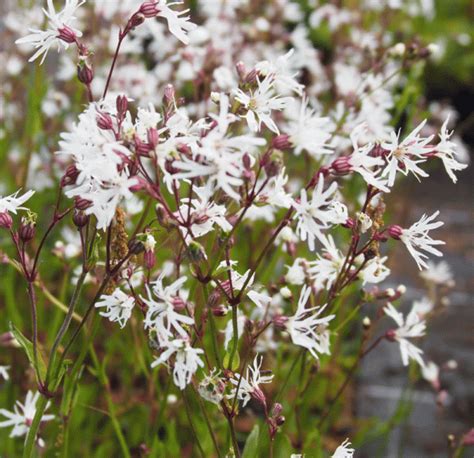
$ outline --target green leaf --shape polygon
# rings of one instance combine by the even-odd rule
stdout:
[[[38,349],[37,355],[38,359],[38,367],[35,367],[34,355],[32,342],[26,338],[16,326],[11,322],[9,324],[10,331],[20,345],[25,351],[29,361],[34,368],[36,374],[40,376],[43,381],[45,377],[47,369],[41,354]]]
[[[223,366],[232,370],[232,371],[236,371],[239,369],[240,365],[240,357],[238,352],[235,352],[232,362],[232,367],[229,367],[230,360],[231,354],[230,352],[226,352],[224,356],[223,362]]]
[[[246,441],[244,449],[242,454],[242,458],[255,458],[258,456],[259,434],[259,426],[257,423],[252,430]]]

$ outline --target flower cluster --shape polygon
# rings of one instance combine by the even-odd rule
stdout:
[[[406,227],[389,220],[385,200],[407,176],[422,181],[437,164],[443,166],[452,183],[467,165],[446,117],[429,121],[415,114],[415,123],[400,121],[400,104],[404,99],[397,94],[411,68],[423,66],[431,51],[415,40],[407,46],[382,30],[364,30],[364,11],[335,6],[282,0],[259,5],[244,1],[199,1],[195,15],[166,0],[86,3],[68,0],[60,11],[48,0],[45,30],[30,26],[31,34],[16,40],[19,45],[30,44],[37,50],[29,60],[45,60],[50,47],[77,47],[77,56],[60,53],[57,78],[67,87],[75,74],[84,88],[76,116],[60,96],[48,92],[44,101],[45,116],[57,119],[58,136],[48,138],[48,160],[30,160],[26,183],[34,189],[0,198],[0,229],[10,237],[15,251],[4,259],[26,279],[32,314],[32,342],[15,330],[14,337],[26,351],[40,390],[10,412],[2,408],[0,427],[13,426],[11,436],[27,435],[25,448],[30,452],[40,424],[55,417],[43,413],[50,403],[43,403],[34,422],[38,397],[55,398],[66,376],[65,404],[77,402],[68,385],[77,383],[90,341],[69,372],[67,361],[81,330],[90,326],[89,335],[132,337],[135,357],[150,385],[148,398],[154,422],[157,409],[161,428],[168,394],[174,391],[181,396],[193,435],[197,436],[191,407],[199,406],[218,456],[222,454],[211,423],[221,414],[228,425],[233,454],[240,456],[235,419],[239,416],[260,417],[267,427],[270,445],[286,426],[283,414],[295,397],[296,416],[309,399],[315,378],[329,377],[340,388],[313,396],[320,432],[361,361],[383,341],[398,343],[403,367],[414,361],[440,396],[439,367],[412,341],[425,335],[429,318],[442,306],[437,294],[454,284],[448,264],[434,264],[430,258],[443,256],[438,247],[445,244],[432,233],[443,225],[438,210]],[[416,300],[407,316],[396,308],[407,288],[387,288],[397,241],[404,245],[420,270],[430,295]],[[53,182],[59,185],[52,218],[41,239],[36,236],[38,216],[23,205],[28,201],[35,208],[35,176],[48,190]],[[35,287],[64,314],[45,363],[42,356],[49,338],[38,332],[38,312],[42,314]],[[60,288],[45,283],[58,272],[42,275],[44,255],[56,226],[69,220],[70,227],[63,228],[51,251],[62,267]],[[314,45],[314,31],[323,28],[335,43],[330,60]],[[112,46],[86,20],[92,15],[103,26],[121,25]],[[106,390],[111,390],[104,366],[91,346],[93,372]],[[386,3],[386,10],[409,10],[403,14],[427,14],[399,1]],[[334,452],[334,458],[353,457],[354,449],[347,438]],[[107,403],[122,449],[124,442],[109,392]],[[380,16],[380,3],[366,0],[363,7]],[[381,333],[377,322],[387,323],[389,317],[397,327]],[[304,443],[299,418],[296,426],[300,451]],[[7,366],[0,366],[0,376],[10,384]],[[210,421],[207,402],[218,406]],[[160,386],[159,408],[155,407],[156,383]],[[62,299],[71,291],[67,306]],[[47,168],[47,180],[39,180]]]

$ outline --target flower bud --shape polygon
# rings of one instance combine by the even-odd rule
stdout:
[[[8,229],[8,230],[12,228],[13,222],[11,215],[7,212],[0,212],[0,227],[3,228]]]
[[[145,2],[140,6],[139,11],[146,18],[152,18],[156,16],[160,11],[158,7],[157,8],[157,3],[153,1],[149,1]]]
[[[275,418],[275,422],[277,426],[282,426],[284,424],[285,420],[286,420],[284,416],[280,415]]]
[[[174,310],[178,312],[183,311],[186,307],[186,301],[184,301],[181,297],[177,296],[176,296],[172,298],[172,303]]]
[[[91,206],[92,204],[92,202],[86,199],[80,198],[81,197],[76,197],[75,200],[74,205],[76,209],[81,210],[85,210]]]
[[[286,323],[287,323],[289,319],[287,316],[281,315],[276,315],[273,319],[273,323],[275,327],[281,330],[285,330],[286,328]]]
[[[391,329],[387,331],[385,335],[385,338],[390,341],[393,342],[396,340],[396,330],[392,329]]]
[[[282,405],[279,403],[275,403],[272,408],[272,416],[275,417],[281,414],[281,413],[283,409]]]
[[[65,173],[61,179],[61,186],[64,187],[68,185],[71,185],[76,183],[77,178],[79,174],[79,172],[74,164],[70,164],[66,169]]]
[[[289,135],[285,134],[281,134],[273,138],[272,142],[272,146],[277,149],[282,150],[286,150],[291,148],[292,146],[291,142],[289,138]]]
[[[118,117],[122,119],[125,115],[127,111],[128,107],[128,100],[126,96],[124,95],[118,95],[116,99],[116,106]]]
[[[245,66],[245,65],[242,61],[238,61],[235,66],[238,74],[241,80],[243,80],[247,72]]]
[[[369,329],[371,325],[371,321],[369,317],[365,316],[362,321],[362,326],[363,324],[364,329]]]
[[[396,240],[400,240],[401,237],[403,233],[403,228],[398,225],[391,225],[388,229],[388,233],[390,236],[391,237]]]
[[[255,387],[250,393],[250,396],[256,401],[266,410],[267,405],[265,396],[263,392],[259,387]]]
[[[149,128],[147,131],[147,140],[149,145],[151,149],[155,149],[159,142],[159,135],[157,129],[153,128]]]
[[[96,122],[98,127],[103,130],[112,130],[113,128],[113,123],[112,118],[108,113],[100,112],[99,113],[96,118]]]
[[[69,44],[73,43],[77,40],[76,34],[72,29],[67,26],[63,26],[62,28],[58,29],[58,34],[57,38]]]
[[[144,14],[143,15],[140,11],[136,13],[130,18],[130,19],[127,25],[127,31],[131,30],[137,27],[142,24],[145,20],[146,18]]]
[[[78,64],[77,67],[77,75],[80,82],[87,85],[91,83],[94,77],[94,72],[92,66],[88,63],[86,59],[81,59]]]
[[[89,219],[89,215],[85,214],[85,211],[75,209],[73,216],[73,221],[77,228],[81,228],[85,226],[88,223]]]
[[[35,230],[36,224],[29,218],[22,218],[20,225],[20,227],[18,233],[19,237],[22,242],[26,243],[30,241],[34,238],[35,234]]]
[[[253,70],[249,71],[245,77],[245,82],[248,83],[253,83],[255,82],[257,78],[258,72],[256,69],[251,69]]]
[[[352,169],[352,167],[350,163],[350,160],[348,156],[344,156],[338,158],[331,163],[330,167],[334,172],[335,174],[340,175],[346,175],[350,173]]]
[[[220,306],[214,307],[212,309],[212,314],[217,317],[222,317],[228,314],[228,309],[222,305],[218,305]]]

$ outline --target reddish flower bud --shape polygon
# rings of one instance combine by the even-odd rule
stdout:
[[[344,224],[342,226],[346,228],[350,229],[354,228],[356,224],[353,218],[348,218]]]
[[[92,205],[92,202],[86,199],[81,198],[79,197],[75,197],[75,200],[74,205],[76,209],[84,211]]]
[[[352,168],[351,166],[349,157],[345,156],[341,157],[337,158],[339,159],[334,160],[330,166],[334,173],[338,175],[346,175],[351,172]]]
[[[36,226],[33,222],[22,219],[18,233],[20,240],[26,243],[30,241],[34,238],[35,234],[35,226]]]
[[[87,85],[91,83],[93,79],[94,75],[94,72],[92,67],[86,60],[82,60],[78,63],[77,68],[77,75],[80,82]]]
[[[113,124],[112,117],[107,113],[101,112],[100,111],[96,117],[96,122],[98,127],[103,130],[112,130],[113,128]]]
[[[240,78],[241,79],[243,80],[247,72],[245,66],[245,65],[242,61],[238,61],[235,66],[237,71]]]
[[[255,82],[257,78],[258,72],[256,69],[252,69],[250,72],[249,71],[245,77],[245,82],[247,83],[251,83]]]
[[[146,250],[144,254],[144,258],[145,266],[149,270],[153,268],[156,262],[156,260],[154,252],[150,250]]]
[[[265,395],[262,390],[258,387],[255,387],[250,393],[251,397],[261,405],[264,409],[265,411],[267,405]]]
[[[146,180],[143,177],[135,176],[136,184],[133,185],[128,189],[132,192],[137,192],[141,190],[146,189],[148,188],[148,184]]]
[[[388,234],[394,239],[399,240],[403,233],[403,229],[398,225],[391,225],[388,229]]]
[[[128,107],[128,101],[126,96],[124,95],[118,95],[116,101],[116,105],[117,113],[120,119],[122,119],[125,115],[127,111]]]
[[[143,3],[140,7],[139,12],[145,16],[145,18],[152,18],[156,16],[160,11],[158,7],[157,8],[157,3],[152,1],[148,1]]]
[[[58,29],[58,34],[57,38],[58,38],[63,41],[70,44],[75,42],[77,38],[76,33],[70,28],[66,26],[61,27],[63,28]]]
[[[219,305],[219,306],[212,308],[212,314],[217,317],[222,317],[226,315],[227,315],[228,311],[223,305]]]
[[[272,146],[277,149],[281,150],[285,150],[289,149],[293,146],[292,145],[289,139],[289,135],[285,134],[281,134],[273,138],[272,142]]]
[[[153,128],[149,128],[147,131],[147,140],[149,144],[151,149],[155,149],[159,142],[159,135],[157,129]]]
[[[272,416],[275,417],[281,414],[281,413],[283,409],[282,405],[279,403],[275,403],[272,408]]]
[[[11,215],[7,212],[0,212],[0,227],[3,228],[8,229],[8,230],[12,228],[13,222]]]
[[[88,224],[89,219],[89,215],[85,214],[85,212],[80,210],[75,210],[73,216],[73,221],[77,228],[81,228]]]
[[[275,424],[276,422],[277,426],[279,426],[283,425],[285,421],[286,420],[284,416],[282,416],[280,415],[275,418]]]
[[[289,319],[287,316],[281,315],[276,315],[273,319],[273,323],[275,327],[281,330],[285,330],[286,328],[286,323],[287,323]]]
[[[174,296],[172,300],[173,308],[174,306],[175,311],[183,311],[186,307],[186,301],[184,301],[181,297],[177,296]]]
[[[393,342],[396,340],[396,331],[393,329],[391,329],[387,331],[385,335],[385,338],[390,341]]]
[[[386,155],[388,152],[388,150],[384,149],[381,145],[377,144],[378,145],[375,145],[370,153],[371,156],[376,157],[380,157]]]
[[[250,155],[247,153],[245,153],[242,160],[243,160],[243,163],[244,167],[247,171],[251,169],[252,166],[251,161]]]
[[[149,150],[150,152],[150,147],[148,143],[143,142],[137,135],[135,135],[134,140],[136,152],[140,155],[144,156],[142,155],[148,156]]]
[[[474,428],[471,428],[470,431],[463,436],[462,444],[465,446],[470,446],[474,445]]]
[[[144,14],[143,15],[140,11],[136,13],[135,13],[130,19],[127,25],[126,30],[129,31],[137,27],[142,24],[145,20],[146,18]]]

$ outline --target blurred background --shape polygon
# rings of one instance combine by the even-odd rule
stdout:
[[[445,224],[437,235],[445,241],[444,258],[452,269],[455,285],[447,297],[443,312],[432,321],[423,348],[429,359],[441,362],[456,361],[458,369],[442,373],[441,383],[447,394],[440,408],[436,393],[424,382],[413,385],[407,383],[406,368],[401,366],[397,346],[384,345],[364,365],[352,390],[352,410],[340,423],[341,434],[349,430],[355,418],[365,419],[365,444],[356,452],[357,457],[406,457],[410,458],[445,457],[449,433],[459,436],[474,426],[474,311],[473,304],[474,294],[473,167],[459,173],[459,181],[455,186],[441,169],[430,169],[430,178],[420,186],[412,179],[403,180],[387,202],[398,224],[409,225],[425,212],[431,213],[438,209]],[[49,132],[57,132],[62,122],[54,118],[60,107],[72,106],[71,111],[81,111],[81,93],[76,90],[77,100],[65,100],[63,95],[50,90],[52,79],[49,75],[55,63],[49,63],[43,67],[27,65],[25,56],[18,56],[14,40],[27,32],[11,29],[11,21],[0,20],[0,122],[0,195],[15,191],[18,185],[43,187],[42,201],[45,209],[50,205],[48,193],[53,179],[55,165],[47,162],[52,148],[48,141]],[[434,17],[414,16],[407,23],[391,24],[393,33],[402,39],[409,35],[423,42],[436,44],[437,51],[418,80],[406,82],[407,105],[428,107],[443,120],[450,112],[464,163],[468,161],[474,147],[474,4],[469,0],[436,0]],[[8,330],[8,321],[25,324],[18,277],[9,266],[0,264],[0,335]],[[422,296],[422,280],[415,265],[398,246],[390,264],[393,274],[387,287],[405,284],[408,288],[406,307]],[[24,367],[17,367],[20,353],[0,347],[0,364],[12,365],[12,378],[27,387],[29,380],[23,379]],[[5,19],[21,5],[43,5],[43,2],[22,2],[3,0],[0,4],[0,16]],[[0,406],[11,405],[17,397],[18,387],[0,384]],[[315,47],[324,51],[332,46],[323,25],[314,31],[313,42]],[[85,384],[82,402],[94,410],[94,387]],[[354,8],[364,7],[358,0],[319,2]],[[0,455],[9,433],[0,428]],[[75,419],[77,425],[86,424],[89,413],[86,409],[80,418]],[[0,234],[0,255],[9,243],[4,234]],[[111,377],[112,387],[132,382],[117,380],[112,372]],[[5,449],[6,456],[15,456],[15,446],[9,444]],[[102,420],[95,420],[90,427],[92,431],[103,426]],[[199,10],[199,2],[189,2],[193,11]],[[53,261],[53,270],[64,268],[60,262]],[[134,396],[140,398],[140,386]],[[73,90],[80,86],[68,83]]]

